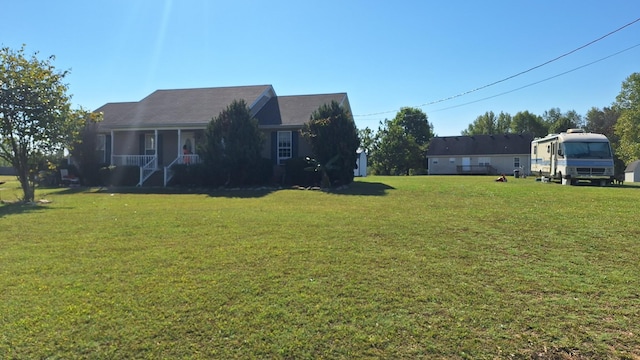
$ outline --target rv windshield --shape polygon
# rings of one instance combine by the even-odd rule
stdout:
[[[568,158],[599,158],[603,159],[612,157],[609,145],[609,143],[605,142],[566,142],[562,144],[564,155]]]

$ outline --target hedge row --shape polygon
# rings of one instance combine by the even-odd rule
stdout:
[[[294,185],[305,186],[313,186],[320,185],[321,174],[310,169],[310,165],[305,158],[298,157],[287,160],[283,166],[274,166],[270,159],[262,159],[254,166],[243,172],[239,171],[222,171],[218,168],[199,164],[182,164],[172,166],[173,176],[168,185],[173,186],[196,187],[247,186],[280,185],[290,186]],[[73,166],[65,167],[69,169],[70,174],[80,175],[81,183],[86,186],[135,186],[139,183],[140,171],[139,166],[106,166],[102,166],[89,169],[85,168],[80,171]],[[57,181],[53,180],[52,184]]]

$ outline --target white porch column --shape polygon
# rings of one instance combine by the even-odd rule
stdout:
[[[156,128],[154,131],[154,146],[155,158],[154,163],[155,161],[154,168],[158,169],[158,131]]]

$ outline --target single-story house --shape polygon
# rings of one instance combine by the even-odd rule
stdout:
[[[637,160],[632,162],[627,166],[625,170],[624,181],[627,182],[640,182],[640,160]]]
[[[207,124],[235,100],[244,100],[253,116],[258,120],[260,129],[264,132],[266,141],[262,153],[263,157],[271,159],[274,165],[280,165],[287,159],[300,156],[311,156],[310,144],[299,136],[301,128],[310,118],[312,113],[321,106],[336,101],[351,114],[347,93],[283,96],[278,96],[271,85],[254,86],[220,87],[187,89],[157,90],[140,101],[132,102],[108,103],[94,111],[103,113],[103,120],[98,127],[98,151],[104,162],[113,165],[132,165],[140,167],[140,186],[153,174],[159,171],[164,172],[165,185],[172,175],[170,169],[173,164],[198,162],[197,145],[202,141]]]
[[[502,134],[496,135],[451,136],[443,137],[435,137],[431,140],[427,152],[428,174],[433,175],[490,174],[514,174],[516,170],[523,175],[530,174],[530,147],[533,136],[529,134]]]

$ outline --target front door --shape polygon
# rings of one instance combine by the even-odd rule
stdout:
[[[184,156],[187,155],[194,155],[196,152],[195,137],[193,132],[185,132],[181,134],[181,145],[180,147],[182,152],[183,158],[183,163],[190,163],[192,159],[190,156]]]
[[[551,145],[550,152],[551,150],[550,159],[550,175],[555,176],[556,176],[556,163],[557,161],[556,156],[557,148],[557,144],[552,142]]]
[[[467,172],[471,170],[471,158],[469,157],[463,157],[462,160],[462,168],[464,172]]]

